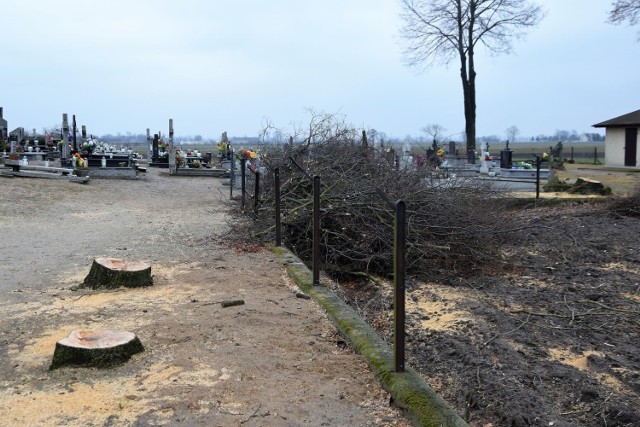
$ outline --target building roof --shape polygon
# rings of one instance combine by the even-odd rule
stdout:
[[[636,127],[636,126],[640,127],[640,110],[632,112],[594,125],[592,127]]]

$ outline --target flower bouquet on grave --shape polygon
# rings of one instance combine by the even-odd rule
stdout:
[[[219,142],[218,142],[216,147],[219,153],[220,154],[224,154],[228,151],[229,145],[229,144],[230,143],[221,141]]]
[[[523,161],[522,161],[518,163],[519,167],[523,169],[532,169],[533,167],[533,165],[527,162]]]
[[[72,157],[72,163],[76,163],[75,164],[75,167],[80,168],[86,168],[88,167],[88,163],[79,153],[75,153]],[[74,161],[75,158],[75,162]]]
[[[200,161],[199,160],[195,160],[193,163],[193,167],[196,168],[200,168],[202,166]]]
[[[236,157],[240,160],[246,160],[250,162],[258,157],[257,152],[250,150],[241,149],[237,152]]]
[[[179,149],[176,149],[176,166],[179,167],[185,167],[186,165],[186,157],[187,157],[186,153]]]
[[[96,147],[96,143],[94,140],[90,140],[82,143],[82,145],[80,147],[81,151],[85,151],[89,154],[91,154],[94,150]]]

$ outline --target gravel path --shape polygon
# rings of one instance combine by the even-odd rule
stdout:
[[[192,425],[248,426],[349,425],[409,425],[396,408],[389,406],[389,395],[383,391],[361,357],[352,352],[313,301],[299,299],[278,258],[266,250],[250,253],[226,247],[222,239],[230,209],[228,189],[219,178],[168,177],[167,171],[149,168],[146,176],[138,180],[92,180],[85,185],[60,180],[1,178],[0,221],[3,237],[0,247],[0,358],[0,412],[6,425]],[[137,333],[146,349],[122,366],[105,370],[70,367],[48,371],[55,343],[77,328],[95,329],[104,328],[125,329]],[[93,258],[101,256],[151,262],[154,285],[148,288],[108,291],[70,290],[87,275]],[[222,309],[219,302],[228,299],[243,299],[246,304]]]

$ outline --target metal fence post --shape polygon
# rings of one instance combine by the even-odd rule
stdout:
[[[536,199],[539,199],[540,195],[540,178],[541,160],[540,156],[536,155]]]
[[[320,267],[320,238],[321,240],[320,231],[320,177],[316,175],[313,178],[313,203],[312,248],[312,262],[313,284],[316,285],[320,285],[319,275]]]
[[[276,231],[275,229],[276,237],[276,246],[278,247],[282,245],[281,230],[281,221],[280,190],[280,173],[279,168],[276,168],[274,172],[275,188],[275,223]]]
[[[404,201],[400,200],[395,203],[395,225],[394,248],[395,253],[394,260],[394,277],[395,281],[394,292],[394,363],[396,372],[404,372],[405,366],[405,270],[406,264],[405,259],[406,237],[406,207]]]
[[[245,206],[245,202],[246,180],[246,159],[242,158],[244,159],[241,159],[241,208],[244,213]]]
[[[260,172],[256,170],[255,175],[254,198],[254,212],[257,216],[259,204],[260,184]]]
[[[231,152],[231,164],[229,181],[230,183],[230,199],[233,199],[233,188],[235,184],[235,163],[233,149],[232,147]]]

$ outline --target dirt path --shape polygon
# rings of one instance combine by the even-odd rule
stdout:
[[[4,425],[74,425],[85,426],[174,425],[321,426],[409,425],[396,409],[389,407],[389,395],[382,390],[362,359],[351,351],[313,302],[298,298],[277,257],[269,252],[238,252],[223,246],[220,237],[226,230],[228,188],[217,178],[170,178],[165,171],[149,168],[148,176],[138,181],[93,180],[87,185],[54,180],[1,178],[0,221],[3,237],[0,247],[0,356],[0,411]],[[74,329],[118,328],[136,332],[147,349],[124,365],[108,370],[70,368],[48,371],[55,343]],[[151,262],[155,283],[151,288],[103,292],[69,289],[83,280],[94,257],[105,256]],[[243,299],[246,304],[222,309],[220,300]]]

